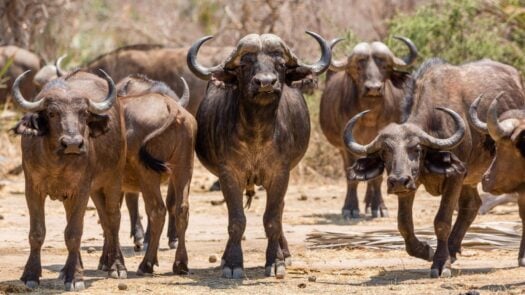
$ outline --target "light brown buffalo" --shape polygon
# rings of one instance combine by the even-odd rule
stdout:
[[[28,112],[13,130],[22,136],[22,160],[26,187],[25,191],[30,219],[29,241],[31,251],[21,279],[28,287],[34,288],[38,286],[41,273],[40,251],[45,238],[45,203],[46,197],[63,202],[66,211],[67,223],[64,235],[69,255],[61,272],[67,290],[84,290],[82,259],[80,249],[85,211],[90,194],[96,206],[104,232],[106,243],[103,259],[111,277],[125,278],[127,274],[119,244],[120,206],[122,173],[125,163],[126,145],[123,115],[120,103],[116,99],[116,88],[111,78],[104,73],[104,79],[83,71],[76,71],[47,84],[32,101],[24,98],[19,87],[27,72],[16,78],[13,87],[13,97],[18,106]]]

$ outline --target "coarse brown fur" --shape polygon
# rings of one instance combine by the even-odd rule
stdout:
[[[347,150],[342,138],[344,128],[349,119],[355,115],[365,110],[372,110],[367,116],[358,122],[354,132],[358,142],[363,143],[371,141],[383,127],[393,122],[399,123],[401,119],[405,84],[410,80],[410,74],[394,68],[393,63],[394,56],[372,51],[367,56],[361,55],[349,55],[348,64],[345,71],[337,72],[330,75],[321,99],[319,116],[321,129],[329,142],[340,151],[343,161],[343,168],[346,173],[356,160],[355,156]],[[388,215],[382,196],[381,191],[382,176],[368,182],[365,199],[366,210],[371,209],[373,217]],[[359,218],[359,205],[357,195],[357,181],[353,181],[347,178],[347,191],[342,211],[344,218]],[[381,85],[381,90],[373,95],[369,95],[365,85],[370,83]]]
[[[290,262],[290,254],[282,226],[282,217],[284,205],[284,197],[287,189],[290,171],[298,163],[305,153],[308,145],[310,128],[308,108],[301,92],[289,86],[294,82],[316,73],[310,67],[300,66],[288,47],[277,36],[270,34],[257,35],[250,34],[239,41],[237,48],[222,65],[222,69],[212,73],[206,94],[197,114],[198,129],[196,152],[201,162],[206,168],[219,177],[221,187],[228,209],[228,228],[229,238],[222,259],[223,276],[230,278],[244,278],[244,267],[241,241],[246,225],[246,219],[243,207],[243,190],[253,189],[254,184],[263,186],[267,193],[267,202],[263,221],[268,242],[266,252],[265,272],[267,276],[284,276],[286,262]],[[325,41],[318,37],[323,50],[322,59],[324,63],[322,72],[328,67],[330,52]],[[189,53],[188,64],[191,60],[191,53]]]
[[[148,227],[149,237],[145,238],[148,243],[147,251],[138,271],[141,274],[153,272],[153,265],[158,265],[157,254],[158,245],[164,222],[166,211],[160,190],[160,183],[168,182],[168,194],[166,198],[166,204],[170,216],[169,221],[168,236],[173,243],[178,239],[178,244],[173,269],[174,273],[188,273],[188,259],[185,243],[185,233],[188,225],[189,209],[188,197],[193,167],[194,151],[197,124],[193,116],[186,111],[177,101],[178,97],[171,97],[172,91],[160,82],[151,80],[144,77],[131,76],[118,83],[119,93],[125,95],[119,98],[124,108],[128,147],[125,172],[123,178],[123,191],[127,193],[135,193],[142,192],[146,206],[146,211],[148,215]]]
[[[126,270],[118,239],[120,221],[121,177],[125,162],[126,146],[123,113],[119,101],[115,102],[110,110],[101,115],[88,112],[88,100],[99,101],[107,96],[108,90],[107,82],[91,73],[76,71],[45,86],[34,100],[45,99],[45,109],[37,113],[29,113],[15,126],[14,131],[22,136],[22,160],[26,184],[26,197],[30,218],[30,228],[29,239],[31,250],[29,258],[21,278],[28,286],[35,287],[41,275],[40,251],[45,237],[45,220],[44,205],[46,197],[62,201],[66,210],[67,220],[65,231],[65,239],[69,254],[64,267],[61,272],[67,289],[83,289],[83,267],[80,255],[80,245],[83,227],[83,219],[89,197],[91,195],[99,214],[107,243],[104,260],[112,277],[126,277]],[[68,154],[61,139],[68,136],[79,136],[83,141],[77,154]]]
[[[436,138],[448,138],[458,129],[448,115],[435,109],[437,107],[446,107],[457,113],[466,122],[471,103],[481,94],[488,98],[479,106],[480,114],[486,113],[488,105],[499,92],[505,91],[502,101],[510,108],[524,105],[523,87],[518,71],[510,66],[489,60],[484,60],[456,66],[435,59],[427,61],[415,75],[411,91],[408,96],[407,120],[401,124],[392,123],[380,131],[377,138],[381,148],[373,154],[368,155],[368,159],[379,159],[386,169],[388,174],[387,185],[390,193],[397,194],[399,201],[398,227],[405,240],[407,252],[413,256],[433,261],[431,268],[432,276],[450,275],[450,267],[461,247],[461,242],[468,228],[476,216],[481,202],[476,186],[481,180],[481,176],[492,160],[491,149],[486,147],[486,136],[473,128],[466,128],[462,142],[450,150],[443,150],[426,147],[420,133],[420,129]],[[441,195],[441,204],[434,223],[438,244],[435,254],[429,245],[418,240],[414,234],[412,215],[412,206],[416,190],[422,184],[429,193],[437,196]],[[452,215],[456,206],[459,208],[458,217],[452,229]]]

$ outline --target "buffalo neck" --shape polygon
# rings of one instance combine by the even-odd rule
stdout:
[[[274,102],[265,105],[257,104],[247,100],[244,100],[239,103],[238,113],[239,111],[239,123],[240,131],[249,137],[261,137],[266,138],[272,136],[274,131],[277,117],[277,112],[279,104],[279,100],[275,100]]]

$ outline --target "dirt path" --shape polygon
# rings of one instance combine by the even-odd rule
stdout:
[[[287,195],[284,218],[284,226],[293,256],[293,264],[284,280],[264,277],[264,253],[266,245],[262,220],[265,193],[260,190],[247,213],[247,228],[243,245],[247,278],[243,280],[229,280],[220,278],[219,262],[210,263],[207,258],[214,253],[220,260],[227,238],[227,213],[225,205],[213,206],[209,202],[223,197],[218,193],[208,193],[200,188],[209,186],[213,177],[202,171],[195,175],[191,197],[190,224],[187,235],[191,274],[186,276],[175,276],[170,274],[175,252],[167,247],[167,239],[163,233],[159,258],[160,265],[153,277],[137,277],[135,273],[143,253],[134,253],[129,233],[128,211],[124,208],[120,236],[130,277],[124,281],[128,291],[118,291],[118,280],[106,279],[106,273],[96,270],[102,242],[102,233],[95,210],[91,204],[86,215],[82,251],[87,289],[81,293],[105,294],[114,292],[164,294],[244,293],[260,294],[293,293],[332,294],[346,292],[362,294],[460,294],[472,289],[482,293],[525,294],[525,270],[517,267],[517,249],[485,251],[465,248],[463,254],[454,265],[453,277],[449,279],[429,279],[430,262],[409,257],[404,250],[345,249],[341,250],[310,250],[305,241],[308,234],[317,231],[326,232],[362,232],[380,229],[396,229],[396,218],[397,200],[393,195],[386,198],[391,217],[378,219],[365,218],[357,221],[346,222],[339,216],[344,190],[343,183],[330,185],[292,185]],[[19,279],[29,252],[27,237],[29,220],[24,198],[22,176],[8,180],[7,186],[0,190],[0,261],[0,290],[23,291],[23,285]],[[42,254],[43,276],[39,292],[49,294],[62,292],[64,283],[56,278],[67,254],[63,239],[65,219],[62,203],[48,200],[46,206],[47,235]],[[415,228],[431,227],[439,200],[421,191],[417,196],[414,214]],[[476,223],[499,220],[519,221],[517,207],[510,205],[498,207],[495,213],[478,217]],[[309,282],[308,277],[316,276],[316,282]],[[91,247],[97,249],[93,254],[86,251]]]

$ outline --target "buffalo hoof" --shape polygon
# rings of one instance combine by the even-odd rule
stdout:
[[[450,278],[451,276],[451,269],[449,268],[444,267],[440,274],[440,269],[431,269],[430,273],[430,277],[433,278]]]
[[[134,251],[136,252],[140,252],[142,248],[144,239],[142,238],[138,238],[140,239],[135,239],[134,242]]]
[[[150,262],[144,262],[143,260],[139,266],[137,273],[138,276],[143,276],[152,275],[154,271],[153,266],[154,265]]]
[[[518,265],[521,267],[525,267],[525,258],[522,258],[518,259]]]
[[[72,282],[67,282],[64,284],[65,288],[65,291],[80,291],[85,289],[85,286],[84,281],[74,281]]]
[[[287,267],[293,266],[292,265],[292,258],[290,257],[286,257],[284,260],[286,268]]]
[[[174,274],[182,275],[186,275],[189,273],[189,269],[186,263],[184,263],[180,261],[175,261],[172,269]]]
[[[384,217],[389,217],[388,209],[384,208],[384,209],[371,210],[371,215],[373,218]]]
[[[109,271],[108,276],[109,278],[118,279],[126,279],[127,277],[127,272],[124,268],[123,270],[113,270]]]
[[[223,272],[222,276],[225,278],[232,279],[241,279],[245,278],[245,276],[244,271],[242,267],[236,267],[232,270],[231,268],[226,266],[222,268],[222,272]]]
[[[274,276],[278,279],[282,279],[285,277],[286,273],[286,269],[285,262],[281,260],[275,260],[277,261],[273,264],[265,267],[265,274],[267,277]]]
[[[36,281],[27,281],[25,284],[26,287],[30,289],[35,289],[39,287],[39,283]]]
[[[176,249],[177,247],[177,241],[176,239],[172,241],[169,241],[168,245],[170,249]]]
[[[347,209],[343,209],[342,211],[342,215],[345,220],[355,219],[360,218],[360,213],[358,209],[353,209],[349,210]]]

